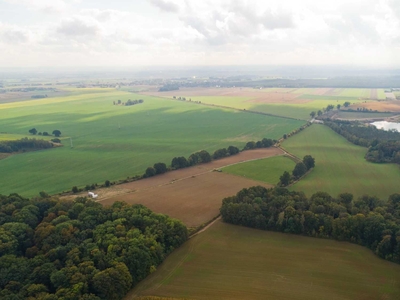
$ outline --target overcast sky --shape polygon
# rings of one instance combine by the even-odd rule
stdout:
[[[211,0],[46,0],[0,0],[0,67],[76,66],[195,65],[245,65],[249,64],[266,65],[320,65],[333,64],[381,67],[400,67],[400,0],[273,0]]]

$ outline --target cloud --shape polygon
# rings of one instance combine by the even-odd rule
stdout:
[[[104,10],[96,9],[85,9],[80,12],[80,15],[89,16],[93,17],[95,19],[100,22],[118,21],[123,18],[129,15],[129,13],[116,10],[108,9]]]
[[[92,37],[100,35],[101,28],[95,23],[89,20],[78,17],[72,17],[74,18],[66,19],[62,20],[60,25],[56,30],[57,32],[66,36],[77,37]]]
[[[261,9],[252,3],[250,4],[238,1],[235,1],[223,7],[212,7],[207,11],[201,11],[204,13],[196,13],[196,8],[187,6],[187,11],[181,15],[180,20],[187,26],[195,30],[199,34],[201,39],[211,45],[220,45],[232,43],[237,44],[245,41],[250,42],[252,41],[247,39],[255,38],[261,36],[266,32],[270,32],[276,30],[283,30],[295,28],[294,18],[292,13],[281,10],[274,10],[270,8]]]
[[[20,28],[8,26],[4,26],[0,27],[0,40],[7,44],[15,45],[28,43],[30,40],[30,33]]]
[[[176,4],[172,2],[165,0],[148,0],[150,3],[157,7],[161,10],[166,12],[170,12],[174,13],[179,12],[179,6]]]
[[[46,13],[50,14],[57,13],[64,11],[67,7],[69,2],[77,2],[73,0],[67,1],[69,0],[4,0],[12,4],[20,5],[24,7],[25,8],[36,10]]]

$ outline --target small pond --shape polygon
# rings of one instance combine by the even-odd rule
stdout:
[[[373,125],[379,129],[383,129],[387,131],[389,130],[396,129],[399,133],[400,131],[400,123],[389,122],[385,121],[378,121],[380,122],[375,122],[370,124]]]

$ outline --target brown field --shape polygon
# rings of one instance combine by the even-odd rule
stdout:
[[[146,189],[137,190],[131,193],[112,197],[100,202],[105,205],[109,205],[116,201],[124,201],[130,204],[142,204],[154,211],[154,212],[166,214],[182,221],[189,227],[196,227],[210,220],[218,215],[222,202],[223,198],[234,195],[243,188],[247,188],[256,185],[261,185],[267,187],[272,186],[264,183],[224,173],[216,172],[208,172],[208,173],[195,176],[160,186]]]
[[[377,110],[381,112],[391,111],[392,112],[400,112],[400,101],[396,100],[392,100],[394,101],[381,101],[362,103],[358,103],[351,106],[352,109],[363,108],[371,109],[373,110]]]
[[[233,195],[243,188],[258,185],[270,187],[268,184],[232,175],[218,172],[213,172],[213,170],[226,166],[236,164],[241,162],[265,158],[284,154],[280,148],[272,148],[251,150],[242,152],[237,155],[213,161],[209,163],[183,169],[173,171],[153,177],[124,184],[113,186],[109,188],[102,188],[95,191],[99,196],[98,201],[105,205],[110,205],[116,201],[125,201],[131,204],[143,204],[158,213],[162,213],[181,220],[189,227],[198,226],[208,221],[218,215],[221,204],[221,200],[225,197]],[[86,191],[79,194],[61,197],[64,199],[72,199],[78,196],[86,196]]]

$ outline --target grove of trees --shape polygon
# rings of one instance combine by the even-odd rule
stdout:
[[[284,187],[287,186],[294,181],[299,179],[304,175],[311,169],[315,167],[315,160],[311,155],[308,155],[304,156],[303,160],[297,163],[296,164],[292,172],[292,177],[288,171],[284,172],[280,179],[279,185]]]
[[[30,151],[35,150],[52,148],[54,146],[51,142],[43,140],[31,139],[25,138],[21,138],[23,139],[8,141],[0,141],[0,153],[11,153],[23,151]]]
[[[387,260],[400,263],[400,194],[392,194],[386,202],[372,196],[365,195],[355,200],[352,194],[344,193],[335,198],[324,192],[317,192],[308,199],[303,192],[291,192],[284,188],[267,189],[260,186],[241,190],[236,196],[225,198],[220,211],[224,222],[255,228],[316,237],[329,238],[355,243],[369,248],[377,255]]]
[[[27,199],[15,194],[8,196],[0,196],[0,298],[5,300],[10,299],[85,299],[89,300],[110,299],[122,299],[130,289],[156,269],[169,253],[186,241],[188,233],[186,227],[179,221],[160,214],[155,214],[142,205],[131,205],[121,202],[117,202],[107,207],[86,198],[77,198],[74,202],[48,197],[46,193],[41,193],[42,197]]]

